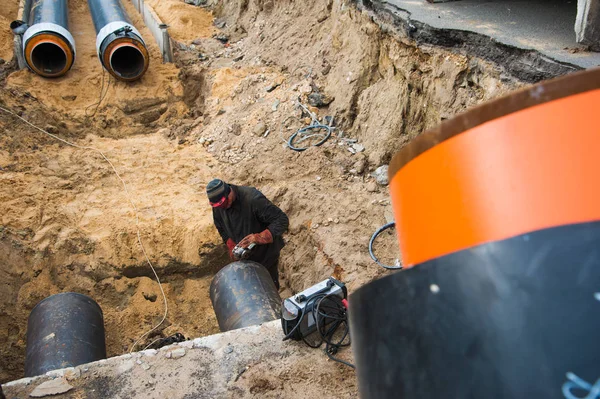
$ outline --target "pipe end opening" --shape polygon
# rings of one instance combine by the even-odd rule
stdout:
[[[27,63],[34,72],[45,77],[59,77],[65,74],[72,66],[74,59],[74,53],[66,42],[59,36],[52,34],[43,34],[32,37],[26,44],[25,51]]]
[[[67,64],[67,56],[63,49],[55,43],[47,42],[42,42],[34,47],[31,54],[31,59],[34,66],[47,75],[56,75],[65,69]]]
[[[110,56],[110,67],[116,76],[118,78],[124,80],[135,80],[140,78],[145,72],[148,66],[148,58],[146,54],[134,44],[124,43],[115,47]]]

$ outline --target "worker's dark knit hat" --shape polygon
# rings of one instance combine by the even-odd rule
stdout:
[[[215,203],[221,200],[225,196],[229,195],[230,190],[230,186],[226,183],[219,179],[212,179],[207,185],[206,190],[209,201]]]

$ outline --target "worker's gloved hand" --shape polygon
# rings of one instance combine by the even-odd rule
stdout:
[[[236,260],[233,254],[233,249],[234,249],[236,245],[234,241],[230,238],[229,238],[226,243],[227,247],[228,247],[228,251],[230,259],[232,259]]]
[[[242,239],[237,245],[244,248],[249,248],[249,245],[253,243],[259,245],[269,244],[273,242],[273,237],[270,230],[266,229],[260,233],[251,234]]]

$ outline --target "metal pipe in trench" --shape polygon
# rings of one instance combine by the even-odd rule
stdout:
[[[119,0],[87,0],[97,34],[96,43],[96,49],[102,65],[111,75],[120,80],[131,81],[139,79],[147,70],[149,63],[149,54],[144,41],[139,31],[134,27]]]
[[[256,262],[243,260],[231,263],[219,271],[212,280],[210,288],[210,296],[220,329],[223,332],[264,323],[280,318],[281,312],[281,299],[270,275],[265,267]]]
[[[68,5],[67,0],[33,0],[29,15],[29,27],[23,35],[23,47],[24,57],[29,68],[36,73],[45,77],[59,77],[67,73],[74,63],[75,55],[75,41],[68,29]]]
[[[106,358],[105,335],[102,310],[94,300],[82,294],[69,292],[53,295],[39,302],[31,312],[28,320],[25,368],[25,378],[44,374],[49,371],[68,367],[72,367]]]

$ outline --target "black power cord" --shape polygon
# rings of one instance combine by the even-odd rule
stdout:
[[[320,347],[324,341],[326,345],[325,352],[329,358],[335,361],[346,365],[354,369],[355,365],[335,357],[340,348],[348,346],[351,344],[347,310],[345,304],[339,296],[335,295],[327,295],[318,301],[313,311],[313,316],[315,317],[317,328],[322,340],[319,344]],[[335,337],[341,327],[341,336]]]
[[[379,228],[372,236],[369,242],[369,253],[372,259],[380,266],[386,269],[391,270],[399,270],[403,268],[403,266],[391,266],[381,263],[375,255],[373,251],[373,245],[377,237],[384,231],[390,228],[395,227],[395,222],[390,222]]]
[[[307,345],[313,348],[319,348],[325,343],[325,352],[330,359],[348,366],[354,369],[354,365],[334,356],[343,347],[349,346],[351,344],[347,311],[346,307],[339,296],[319,292],[309,296],[306,300],[306,304],[301,313],[297,323],[288,333],[287,330],[283,341],[292,338],[302,323],[305,317],[312,316],[316,324],[316,331],[309,335],[318,337],[316,342],[311,342],[305,336],[298,334]]]

